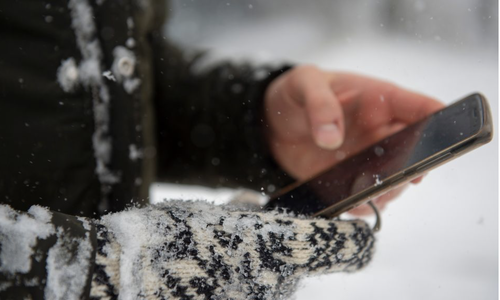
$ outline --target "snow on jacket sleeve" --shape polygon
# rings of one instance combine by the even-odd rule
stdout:
[[[163,34],[162,29],[167,9],[163,9],[164,1],[157,1],[156,25],[152,35],[155,81],[155,107],[156,111],[159,164],[158,168],[160,177],[181,182],[199,183],[217,186],[247,187],[259,190],[272,184],[279,188],[293,181],[274,161],[266,144],[263,101],[265,90],[271,81],[291,68],[289,66],[275,67],[260,66],[256,67],[246,64],[236,64],[228,62],[220,62],[211,67],[199,68],[206,59],[206,54],[200,52],[188,55],[170,42]]]
[[[40,206],[33,206],[26,212],[19,212],[6,205],[0,205],[0,299],[85,299],[90,291],[90,281],[94,266],[96,243],[96,236],[94,227],[89,220],[50,211]]]
[[[298,218],[275,211],[261,212],[230,206],[217,206],[201,201],[172,201],[157,205],[110,214],[92,222],[51,212],[35,205],[26,213],[17,212],[5,205],[0,206],[0,299],[21,299],[29,295],[34,299],[118,299],[282,299],[292,294],[300,277],[343,271],[352,271],[363,267],[370,259],[373,251],[374,237],[365,222]]]

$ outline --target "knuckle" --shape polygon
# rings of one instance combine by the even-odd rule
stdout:
[[[400,89],[399,88],[396,84],[392,83],[387,83],[384,92],[384,96],[389,99],[392,99],[397,97],[397,94]]]
[[[304,64],[306,65],[302,65],[296,68],[297,71],[311,73],[319,72],[319,68],[317,66],[310,64]]]
[[[317,93],[312,93],[307,95],[306,94],[305,100],[307,104],[313,107],[321,107],[330,106],[330,102],[327,96]]]
[[[316,75],[321,73],[320,69],[313,65],[302,65],[297,67],[291,72],[290,77],[291,81],[299,81],[311,76],[316,76]]]
[[[315,76],[321,73],[321,70],[317,67],[314,65],[303,65],[298,67],[294,70],[293,75],[295,77],[311,76]]]

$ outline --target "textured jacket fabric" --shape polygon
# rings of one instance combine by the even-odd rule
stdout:
[[[292,181],[274,162],[265,143],[262,104],[264,90],[273,79],[286,71],[288,67],[274,69],[221,63],[210,69],[199,70],[202,54],[187,56],[164,37],[162,30],[167,10],[162,0],[58,0],[49,2],[24,0],[0,2],[0,299],[274,299],[289,294],[299,278],[307,273],[352,270],[362,267],[371,257],[373,237],[364,223],[300,219],[275,212],[261,213],[197,203],[174,203],[122,211],[129,203],[141,207],[146,203],[149,184],[155,179],[220,186],[238,186],[258,189],[272,184],[278,187]],[[101,217],[104,213],[121,212]]]
[[[265,187],[271,182],[276,185],[286,176],[272,160],[263,139],[262,131],[264,126],[260,107],[264,90],[268,83],[285,70],[220,64],[208,70],[195,72],[203,55],[186,56],[166,39],[162,32],[167,9],[163,0],[96,1],[80,0],[43,2],[26,0],[0,3],[0,178],[1,202],[26,211],[32,204],[39,204],[64,213],[91,217],[98,213],[122,210],[129,202],[146,203],[149,183],[156,179],[205,184],[256,188]]]

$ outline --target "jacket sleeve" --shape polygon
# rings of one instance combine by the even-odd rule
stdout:
[[[107,215],[98,220],[90,220],[49,211],[39,206],[32,206],[28,212],[19,212],[6,205],[0,205],[0,299],[161,299],[281,299],[291,297],[300,279],[308,275],[355,271],[366,265],[372,257],[374,237],[366,223],[355,219],[350,221],[299,218],[279,211],[264,212],[236,206],[216,206],[203,201],[172,201],[143,208],[133,208],[117,213]]]
[[[26,212],[19,212],[6,205],[0,205],[0,299],[87,299],[90,292],[91,276],[94,272],[94,266],[96,243],[96,233],[94,225],[87,219],[49,211],[45,208],[38,206],[33,206]]]
[[[228,62],[220,63],[200,71],[200,66],[206,58],[204,53],[187,55],[165,38],[161,29],[167,10],[158,5],[156,24],[152,36],[155,77],[155,102],[157,125],[157,138],[159,161],[159,177],[171,181],[219,186],[246,187],[256,189],[266,188],[271,184],[277,187],[285,185],[294,181],[277,164],[272,157],[265,139],[265,132],[267,125],[264,120],[263,96],[266,88],[272,80],[289,70],[290,66],[274,68],[264,66],[254,67],[249,64],[236,65]]]

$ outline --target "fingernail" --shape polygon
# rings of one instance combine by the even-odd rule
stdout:
[[[343,141],[339,128],[336,124],[332,123],[330,124],[326,124],[319,127],[316,132],[316,143],[321,147],[325,149],[333,150],[339,148]]]

